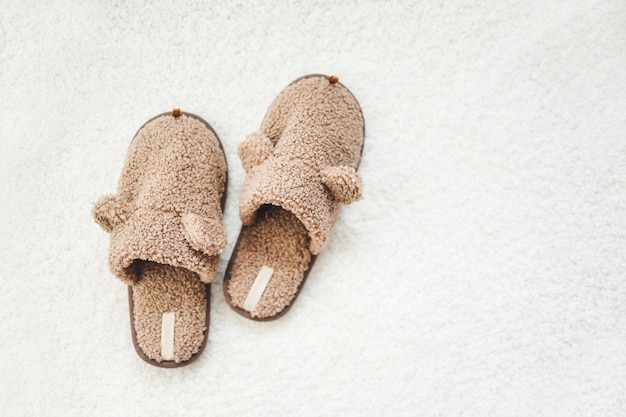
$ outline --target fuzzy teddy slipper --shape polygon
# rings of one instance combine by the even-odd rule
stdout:
[[[261,321],[275,319],[286,313],[300,291],[317,255],[324,247],[330,235],[342,204],[348,204],[361,198],[362,181],[356,170],[360,161],[364,137],[364,123],[360,106],[350,91],[338,82],[338,78],[315,74],[300,78],[283,90],[270,106],[259,132],[250,134],[239,147],[239,155],[247,175],[245,181],[240,206],[240,215],[243,225],[224,279],[224,294],[229,305],[238,313],[248,318]]]
[[[176,109],[171,113],[162,114],[152,119],[139,129],[130,145],[119,182],[117,195],[104,196],[94,206],[93,215],[97,223],[110,234],[109,266],[112,272],[129,286],[129,297],[132,336],[136,351],[147,363],[162,367],[177,367],[190,363],[198,357],[206,344],[209,322],[210,288],[208,284],[216,275],[219,255],[227,243],[222,221],[227,179],[227,166],[221,143],[209,124],[197,116]]]

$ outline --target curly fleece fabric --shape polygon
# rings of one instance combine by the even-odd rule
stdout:
[[[626,415],[626,139],[626,3],[622,0],[392,0],[204,2],[196,0],[160,1],[0,1],[0,286],[0,416],[216,416],[509,417],[613,417]],[[175,370],[152,367],[137,358],[130,339],[126,289],[109,271],[106,254],[109,237],[95,225],[89,211],[103,192],[114,191],[131,137],[147,119],[174,106],[198,115],[211,123],[223,143],[229,167],[229,188],[223,223],[229,237],[212,282],[211,323],[207,347],[196,363]],[[309,73],[335,74],[353,92],[363,109],[367,133],[359,171],[364,183],[364,199],[343,208],[330,236],[292,310],[278,321],[258,323],[235,314],[222,297],[222,279],[241,226],[239,207],[245,176],[236,148],[259,125],[273,99],[292,80]]]
[[[95,205],[93,211],[94,218],[111,236],[109,263],[112,271],[121,279],[131,285],[137,281],[135,262],[139,259],[188,269],[198,274],[204,283],[210,283],[216,276],[218,256],[226,245],[226,235],[222,223],[222,200],[226,184],[226,162],[218,139],[213,131],[201,120],[184,114],[178,117],[167,114],[156,117],[140,129],[130,144],[118,187],[118,194],[102,197]]]

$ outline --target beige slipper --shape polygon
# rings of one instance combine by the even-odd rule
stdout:
[[[140,128],[130,145],[119,183],[117,195],[104,196],[94,206],[93,215],[97,223],[111,235],[109,265],[114,274],[129,285],[129,296],[132,336],[137,353],[148,363],[162,367],[177,367],[190,363],[198,357],[206,344],[209,322],[210,288],[209,284],[216,275],[219,255],[227,243],[222,221],[227,175],[227,165],[220,141],[209,124],[197,116],[175,110],[171,113],[166,113],[153,118]]]
[[[360,160],[364,137],[364,123],[360,106],[350,91],[338,82],[338,78],[321,75],[310,75],[294,81],[274,100],[267,113],[259,132],[251,133],[239,147],[239,154],[247,174],[240,205],[240,214],[243,226],[224,278],[224,294],[229,305],[241,315],[256,320],[273,320],[284,314],[298,295],[318,253],[323,249],[336,222],[341,205],[358,200],[361,196],[361,177],[355,172]]]

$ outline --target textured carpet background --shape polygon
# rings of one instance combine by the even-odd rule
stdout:
[[[167,415],[204,416],[626,416],[626,1],[373,2],[369,1],[315,2],[226,2],[2,1],[0,17],[0,272],[0,414],[8,416]],[[198,363],[174,371],[149,367],[134,352],[130,336],[126,289],[107,269],[108,236],[91,221],[90,207],[101,194],[114,192],[130,138],[148,118],[177,106],[211,122],[224,143],[231,172],[225,222],[230,239],[213,292],[210,343]],[[235,152],[237,144],[258,127],[270,102],[292,79],[313,72],[338,74],[362,104],[368,130],[361,171],[365,184],[365,200],[344,209],[326,251],[321,255],[297,304],[284,319],[270,323],[249,322],[230,311],[222,297],[221,278],[239,230],[238,203],[244,174]]]

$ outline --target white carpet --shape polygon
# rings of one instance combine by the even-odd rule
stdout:
[[[626,416],[626,1],[599,1],[373,2],[204,2],[14,1],[2,0],[0,10],[0,274],[0,416]],[[99,195],[114,192],[129,141],[146,119],[176,106],[201,116],[213,125],[226,147],[230,179],[225,219],[229,240],[213,290],[209,345],[198,362],[175,371],[146,365],[134,352],[130,336],[126,288],[107,271],[108,236],[92,221],[89,210]],[[271,100],[294,78],[316,72],[337,74],[361,102],[366,120],[366,145],[360,170],[365,182],[365,200],[344,209],[326,251],[320,256],[300,298],[288,315],[273,323],[250,322],[230,311],[222,296],[221,279],[240,226],[238,204],[244,174],[236,154],[236,145],[258,127]]]

